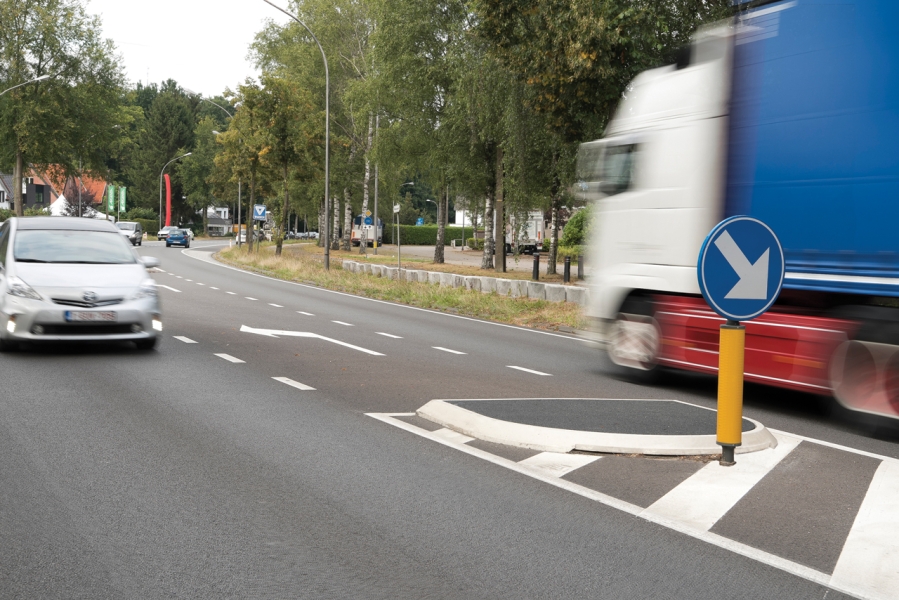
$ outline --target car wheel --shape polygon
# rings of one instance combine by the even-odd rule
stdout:
[[[166,247],[169,248],[171,247],[171,244],[167,243],[166,242]]]
[[[143,351],[153,350],[156,346],[158,342],[158,337],[153,337],[153,338],[137,340],[136,339],[135,344],[138,350],[145,350]]]
[[[139,246],[142,246],[142,240],[141,240],[137,242],[138,247]]]
[[[190,243],[188,241],[185,245],[185,248],[189,248],[190,247]]]

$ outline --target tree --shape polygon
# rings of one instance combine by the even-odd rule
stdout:
[[[41,166],[58,165],[67,176],[77,172],[79,158],[94,168],[105,170],[106,148],[119,136],[113,125],[126,123],[122,107],[124,78],[111,41],[100,39],[101,24],[98,18],[88,16],[80,0],[0,0],[0,84],[5,89],[42,76],[53,76],[47,80],[23,86],[4,95],[0,101],[0,120],[4,132],[0,148],[2,163],[14,162],[15,213],[23,216],[21,185],[24,169],[31,163]]]
[[[215,127],[220,125],[212,118],[208,116],[202,118],[195,128],[194,135],[195,142],[191,156],[184,158],[177,169],[186,195],[186,203],[194,213],[202,210],[203,216],[203,230],[208,232],[208,207],[212,199],[212,188],[211,177],[215,166],[214,159],[220,148],[215,140],[216,136]]]

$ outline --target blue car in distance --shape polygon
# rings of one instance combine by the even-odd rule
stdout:
[[[170,247],[173,245],[180,245],[189,248],[190,244],[190,233],[184,229],[175,229],[170,231],[166,239],[166,247]]]

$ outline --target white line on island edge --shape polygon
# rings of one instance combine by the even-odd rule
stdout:
[[[437,346],[431,348],[450,353],[459,355],[463,355],[467,354],[467,353],[450,349],[442,347],[435,347]]]
[[[233,363],[246,363],[242,360],[228,354],[222,353],[216,353],[215,356],[219,357]]]
[[[391,338],[398,339],[403,339],[402,336],[399,336],[387,333],[381,332],[375,332],[376,334]]]
[[[308,391],[315,391],[315,388],[309,386],[285,377],[273,377],[272,379],[301,390]]]
[[[508,368],[514,369],[533,374],[543,376],[552,376],[551,374],[525,368],[524,367],[508,365]]]
[[[173,336],[175,340],[176,339],[185,343],[190,344],[195,344],[199,342],[197,342],[191,339],[184,336]]]

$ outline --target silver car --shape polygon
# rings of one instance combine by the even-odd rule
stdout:
[[[156,258],[140,258],[111,222],[71,217],[10,218],[0,226],[0,351],[15,349],[22,341],[133,341],[139,349],[152,349],[162,328],[161,311],[155,283],[146,270],[160,264]]]

